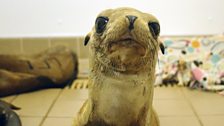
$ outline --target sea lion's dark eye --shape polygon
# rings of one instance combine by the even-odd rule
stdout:
[[[109,20],[108,17],[101,17],[103,16],[99,17],[96,19],[95,26],[95,28],[97,33],[102,33],[105,29],[106,25]]]
[[[159,35],[160,31],[160,25],[156,22],[149,22],[148,25],[151,32],[154,38],[157,39]]]

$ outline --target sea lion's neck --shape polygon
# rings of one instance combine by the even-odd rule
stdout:
[[[150,110],[152,104],[153,84],[154,80],[154,76],[148,76],[149,71],[140,73],[139,75],[126,75],[113,71],[105,70],[109,73],[105,73],[102,65],[101,68],[95,68],[100,66],[95,65],[91,71],[94,72],[90,74],[90,80],[94,82],[90,90],[91,96],[91,100],[93,101],[94,107],[93,112],[95,116],[93,117],[102,120],[107,123],[112,124],[116,126],[128,126],[132,124],[136,126],[142,126],[145,122],[147,115]]]

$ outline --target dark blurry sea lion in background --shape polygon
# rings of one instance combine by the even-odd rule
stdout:
[[[60,88],[65,86],[69,84],[73,80],[77,77],[78,69],[78,59],[76,54],[70,50],[66,48],[61,46],[57,46],[57,47],[49,49],[38,54],[29,56],[27,55],[0,55],[0,97],[20,93],[27,92],[40,89],[47,88]]]

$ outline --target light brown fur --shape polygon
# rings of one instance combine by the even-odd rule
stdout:
[[[90,87],[89,92],[89,97],[83,106],[75,119],[73,126],[159,126],[158,118],[152,107],[153,91],[153,86],[155,78],[155,66],[157,61],[159,45],[158,38],[153,34],[148,25],[148,22],[154,22],[158,23],[158,20],[153,16],[131,8],[118,8],[116,9],[110,9],[102,12],[97,16],[105,16],[109,19],[103,32],[100,34],[96,32],[96,28],[93,28],[91,32],[87,36],[85,42],[90,44],[91,55],[90,56],[90,70],[89,83]],[[127,18],[127,15],[133,15],[137,17],[134,23],[134,29],[129,29],[130,22]]]

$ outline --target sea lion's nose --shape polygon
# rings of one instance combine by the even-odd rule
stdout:
[[[129,26],[129,30],[135,29],[134,28],[134,23],[137,18],[136,16],[130,15],[125,16],[127,17],[130,23]]]

